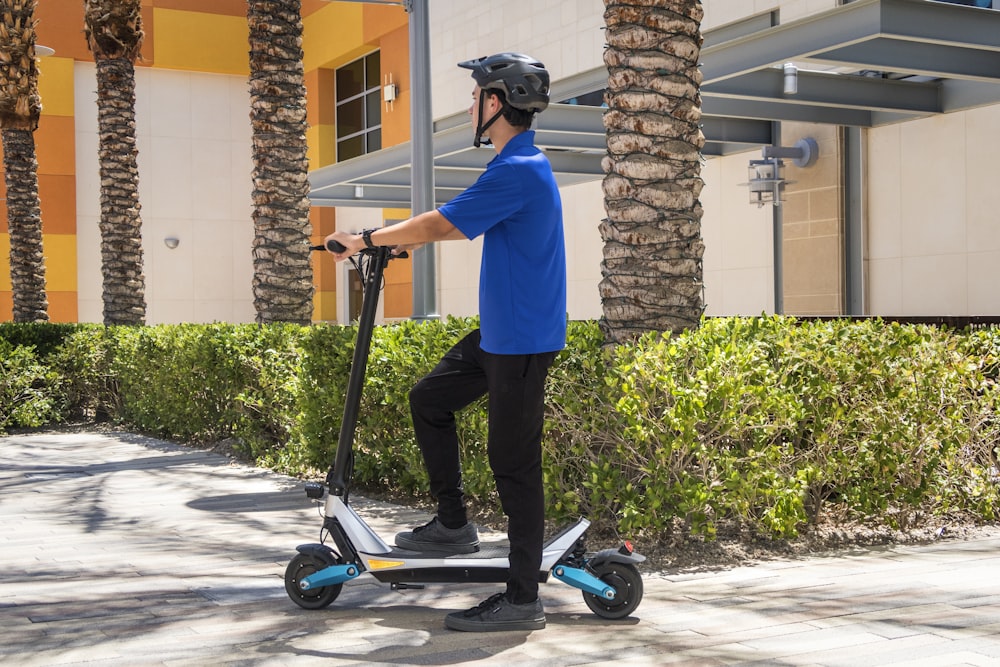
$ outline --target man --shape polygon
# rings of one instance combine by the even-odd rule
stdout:
[[[510,571],[506,590],[472,609],[447,615],[446,624],[451,629],[474,631],[542,629],[546,622],[538,591],[544,529],[544,501],[541,462],[545,378],[555,355],[566,343],[566,274],[561,201],[549,161],[533,143],[532,116],[548,107],[549,76],[542,63],[522,54],[503,53],[458,64],[471,71],[476,84],[470,109],[476,144],[491,143],[496,154],[475,184],[444,206],[385,228],[354,235],[337,232],[329,236],[346,247],[334,256],[340,261],[367,246],[396,246],[397,252],[435,241],[484,237],[480,284],[480,328],[455,345],[432,371],[411,390],[410,402],[415,432],[430,477],[430,491],[438,503],[437,514],[429,524],[396,535],[398,548],[468,554],[478,550],[478,533],[468,520],[461,483],[460,455],[454,413],[486,393],[489,397],[488,456],[508,525]]]

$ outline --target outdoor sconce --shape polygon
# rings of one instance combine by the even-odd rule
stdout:
[[[168,249],[176,249],[179,244],[179,238],[171,236],[164,238],[164,243]]]
[[[392,75],[390,72],[384,79],[384,84],[382,89],[385,106],[387,112],[392,109],[393,103],[397,97],[399,92],[398,87],[392,80]]]
[[[784,76],[783,83],[783,93],[787,95],[793,95],[798,93],[798,68],[792,63],[785,63],[783,66],[783,72]]]
[[[786,183],[783,159],[790,159],[795,166],[805,168],[812,166],[818,157],[818,144],[813,138],[802,138],[792,147],[763,146],[762,159],[750,161],[748,169],[748,182],[741,184],[749,187],[749,202],[761,207],[768,203],[781,206],[783,188]]]
[[[35,44],[35,53],[37,57],[46,57],[54,55],[55,51],[51,47]]]

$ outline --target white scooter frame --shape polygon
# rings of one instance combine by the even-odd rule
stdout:
[[[324,483],[306,483],[307,496],[323,505],[323,526],[320,543],[300,545],[285,571],[285,588],[290,598],[303,609],[322,609],[338,597],[344,583],[366,573],[396,589],[422,588],[424,583],[501,583],[507,580],[509,568],[508,549],[503,546],[482,546],[476,553],[460,554],[410,551],[386,544],[349,504],[349,491],[353,460],[353,442],[377,304],[385,266],[392,257],[389,247],[364,250],[355,265],[364,284],[364,297],[335,460]],[[636,565],[646,559],[632,551],[631,543],[587,555],[583,537],[591,522],[582,517],[544,543],[539,582],[545,582],[550,575],[583,591],[584,600],[594,613],[605,619],[624,619],[635,610],[642,598],[643,584]],[[324,536],[330,536],[335,546],[325,543]],[[324,246],[314,246],[313,250],[324,250]]]

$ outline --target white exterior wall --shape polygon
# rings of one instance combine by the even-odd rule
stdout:
[[[229,321],[250,323],[256,318],[252,302],[251,137],[249,114],[249,94],[245,77],[136,67],[136,128],[148,323]],[[99,221],[100,206],[95,65],[81,62],[75,64],[78,257],[79,322],[102,322],[103,316]],[[181,241],[176,249],[166,248],[164,238],[172,236]]]
[[[244,77],[137,68],[137,124],[148,322],[253,321],[249,97]],[[1000,192],[996,156],[1000,154],[1000,105],[867,131],[866,312],[887,315],[987,315],[1000,313]],[[509,0],[504,3],[434,0],[430,5],[434,118],[467,110],[473,81],[456,62],[504,50],[528,52],[547,64],[555,81],[602,65],[604,4],[599,0]],[[701,173],[706,184],[702,194],[706,312],[711,315],[756,314],[773,311],[773,259],[770,209],[747,204],[746,163],[759,152],[707,160]],[[95,84],[93,64],[76,63],[76,123],[79,321],[102,321]],[[599,294],[601,247],[598,226],[604,215],[600,181],[563,189],[568,266],[568,309],[573,320],[601,317]],[[438,309],[441,314],[472,315],[478,312],[480,241],[438,244]],[[836,0],[705,0],[704,30],[777,8],[784,23],[836,7]],[[380,224],[381,210],[339,209],[338,226],[357,229]],[[167,235],[180,238],[179,248],[170,251],[162,242]]]
[[[432,116],[439,118],[469,109],[473,84],[468,72],[455,66],[457,62],[506,50],[528,53],[546,64],[554,81],[602,66],[604,47],[604,4],[599,0],[513,0],[503,3],[471,3],[466,0],[436,0],[430,4],[431,46],[431,75],[434,83]],[[706,185],[701,197],[704,205],[703,233],[706,243],[704,266],[708,315],[773,313],[773,261],[770,210],[750,207],[746,188],[737,184],[746,180],[747,155],[708,160],[701,172]],[[598,226],[605,215],[600,180],[562,189],[568,265],[568,308],[570,319],[595,319],[602,315],[598,287],[601,277],[602,246]],[[438,306],[441,314],[473,315],[478,312],[480,241],[471,243],[451,242],[438,244]],[[777,7],[775,3],[758,0],[706,2],[705,29]],[[833,5],[834,0],[824,0],[824,9]]]
[[[1000,148],[1000,105],[993,106],[870,130],[868,134],[868,291],[870,312],[887,315],[1000,315],[1000,180],[996,166]]]

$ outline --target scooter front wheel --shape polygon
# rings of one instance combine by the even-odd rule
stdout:
[[[312,574],[338,562],[332,554],[325,556],[315,553],[299,553],[291,560],[286,568],[284,580],[287,594],[297,605],[305,609],[314,610],[325,608],[337,598],[343,588],[343,584],[337,584],[319,587],[314,589],[304,590],[300,587],[301,580]]]
[[[584,600],[589,608],[597,615],[605,619],[614,620],[625,618],[637,608],[642,598],[643,592],[643,584],[641,576],[637,568],[630,563],[606,562],[593,567],[593,573],[602,581],[615,589],[616,595],[612,600],[587,592],[583,593]]]

